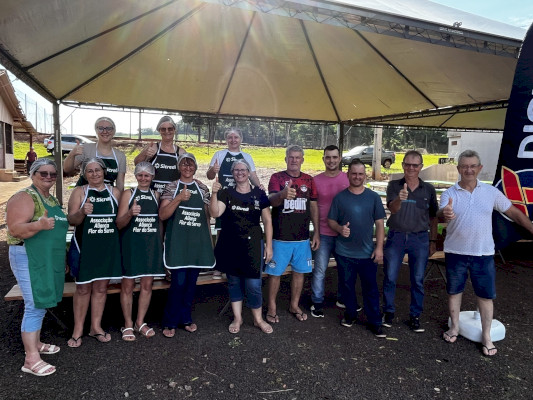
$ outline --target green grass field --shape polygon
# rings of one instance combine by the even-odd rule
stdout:
[[[270,168],[278,170],[283,170],[286,166],[284,159],[285,157],[285,148],[274,148],[251,146],[244,146],[243,151],[250,153],[255,163],[258,168]],[[199,164],[205,164],[209,163],[214,153],[218,150],[225,148],[222,144],[202,145],[196,145],[189,142],[183,145],[184,148],[195,155]],[[304,157],[305,159],[302,170],[308,172],[318,172],[324,169],[322,158],[323,150],[306,149]],[[380,172],[389,174],[403,171],[401,164],[404,153],[396,153],[396,161],[388,170],[382,167]],[[15,159],[24,159],[29,148],[27,142],[16,142],[14,147],[15,155]],[[133,145],[128,145],[125,151],[129,163],[132,163],[134,158],[143,148]],[[439,157],[447,157],[447,155],[441,154],[424,155],[424,164],[426,167],[438,163]],[[45,157],[49,155],[42,143],[34,143],[34,148],[39,157]]]

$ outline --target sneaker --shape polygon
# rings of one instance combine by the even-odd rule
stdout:
[[[344,317],[341,321],[341,325],[345,327],[352,327],[353,323],[353,320],[348,320],[345,318]]]
[[[410,315],[410,319],[408,323],[410,329],[414,332],[421,333],[425,331],[425,329],[420,326],[420,322],[419,317],[411,316]]]
[[[316,318],[322,318],[324,317],[324,313],[321,304],[314,304],[310,307],[311,313],[311,315]]]
[[[357,309],[357,312],[361,312],[363,309],[362,305],[361,307],[360,305]]]
[[[222,279],[222,272],[218,271],[219,270],[215,270],[214,269],[213,274],[212,278],[214,279],[218,279],[216,280]]]
[[[343,302],[337,301],[336,304],[337,307],[343,309],[347,308],[346,307],[345,304],[341,303]]]
[[[369,325],[369,330],[373,333],[375,337],[380,338],[386,338],[386,334],[384,333],[381,325],[375,326],[377,325]]]
[[[394,313],[388,312],[384,312],[382,320],[382,325],[388,328],[391,328],[394,317]]]

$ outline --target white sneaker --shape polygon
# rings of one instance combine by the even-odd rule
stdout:
[[[344,304],[339,301],[337,301],[336,304],[337,307],[343,309],[345,309],[346,308],[345,304]]]

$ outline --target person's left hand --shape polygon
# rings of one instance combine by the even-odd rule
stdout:
[[[267,264],[271,261],[273,254],[272,246],[268,246],[266,243],[264,246],[264,263]]]
[[[311,248],[314,252],[315,251],[319,248],[320,244],[320,238],[318,234],[314,233],[313,236],[311,243]]]
[[[131,216],[136,216],[140,214],[141,210],[141,206],[139,205],[138,205],[136,200],[135,199],[132,206],[130,209]]]
[[[374,262],[378,264],[382,264],[383,262],[383,250],[381,249],[376,248],[373,252],[371,256],[371,257]]]

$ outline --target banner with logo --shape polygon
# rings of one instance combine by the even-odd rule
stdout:
[[[533,24],[528,31],[522,46],[516,69],[507,112],[496,174],[493,185],[502,191],[512,203],[531,219],[533,218]],[[529,233],[502,214],[495,212],[493,218],[493,234],[497,250],[509,244],[522,238],[532,238]]]

